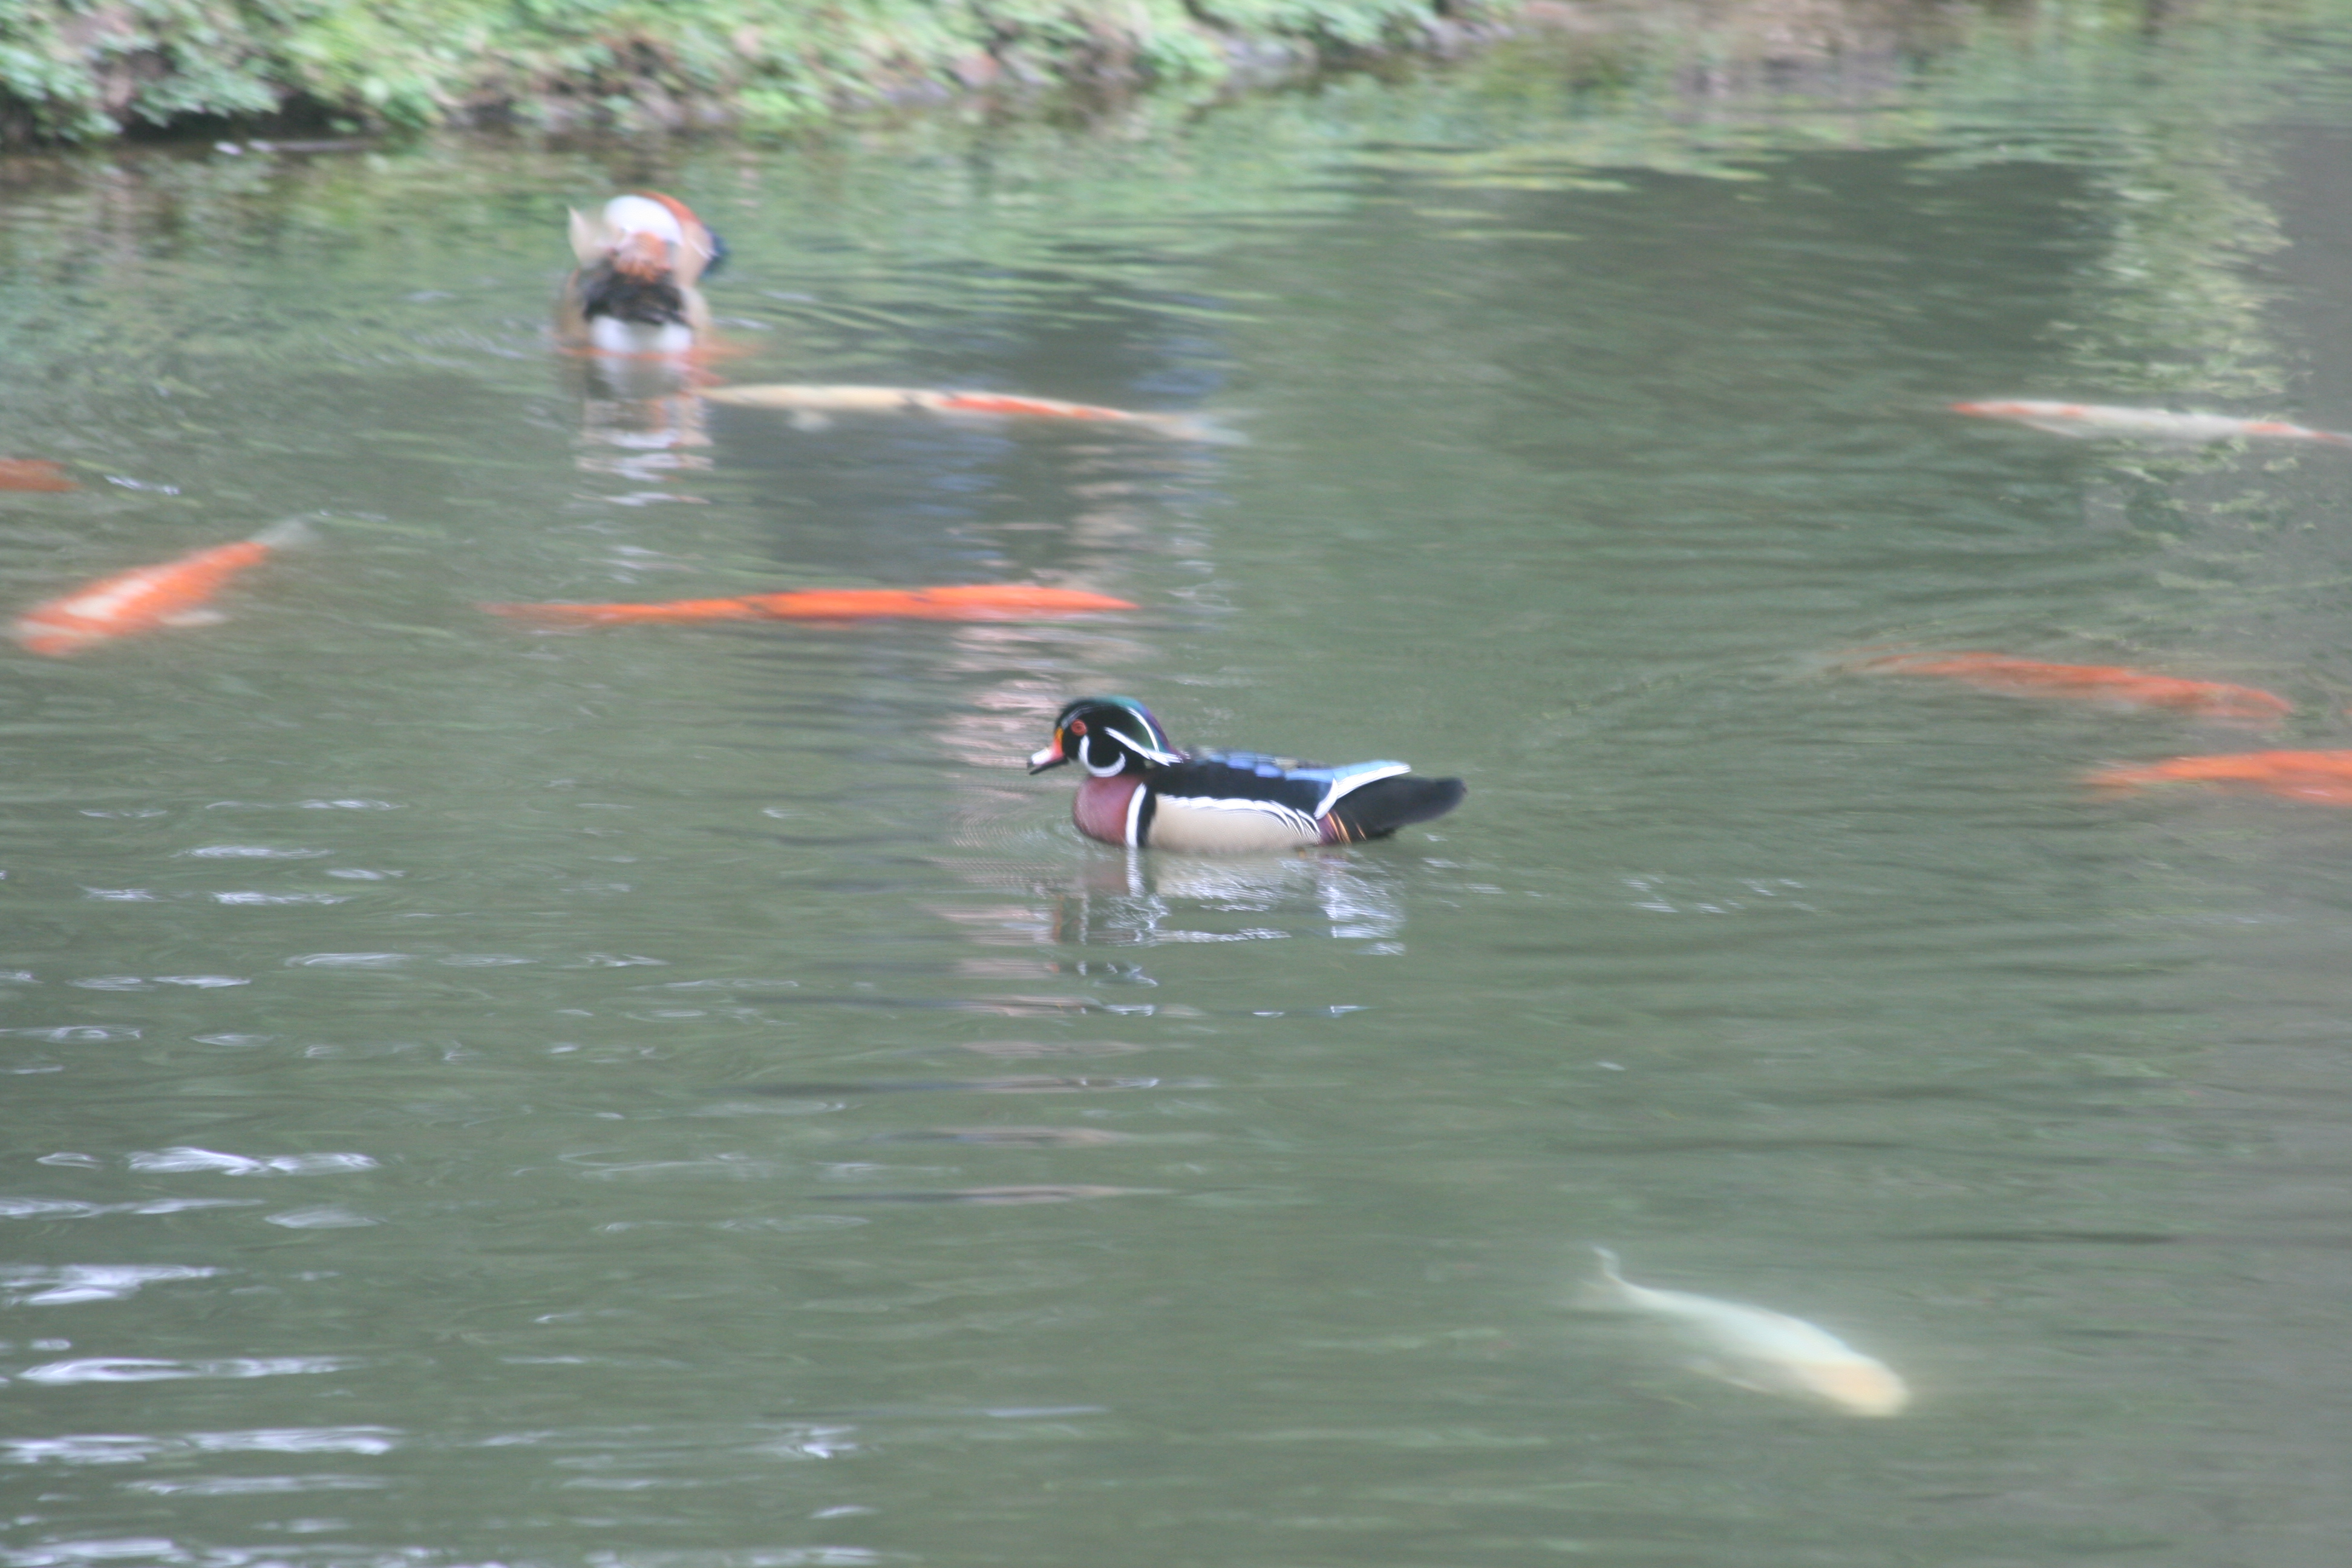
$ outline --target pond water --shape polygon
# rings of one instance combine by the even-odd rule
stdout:
[[[2352,422],[2352,52],[2332,29],[2222,20],[2139,29],[2086,5],[1777,73],[1564,40],[1437,73],[1063,129],[915,122],[803,146],[447,140],[386,151],[168,148],[5,168],[0,455],[62,462],[80,489],[0,496],[0,588],[9,610],[299,514],[316,532],[222,591],[223,621],[0,664],[0,1546],[11,1564],[740,1565],[1454,1563],[2335,1564],[2352,1529],[2350,816],[2326,804],[2202,792],[2100,795],[2087,770],[2187,752],[2352,745],[2352,457],[2307,443],[2173,448],[1960,418],[1955,398],[2038,397]],[[1406,760],[1469,783],[1456,815],[1352,851],[1225,862],[1128,855],[1076,836],[1067,774],[1021,771],[1068,696],[1139,696],[1182,742]],[[730,408],[550,348],[564,207],[650,183],[687,199],[726,237],[720,379],[1000,389],[1198,416],[1217,434]],[[1574,1310],[1604,1245],[1633,1280],[1794,1313],[1896,1368],[1913,1400],[1891,1421],[1709,1377],[1637,1322]],[[1143,607],[1063,623],[636,626],[551,634],[481,614],[479,601],[675,599],[788,588],[1003,581],[1093,588]],[[2297,705],[2274,730],[1855,670],[1855,649],[1979,650],[2265,687]]]

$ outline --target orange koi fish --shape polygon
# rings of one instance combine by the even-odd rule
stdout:
[[[2175,783],[2194,783],[2242,788],[2287,798],[2335,805],[2352,806],[2352,750],[2272,751],[2242,753],[2180,756],[2152,764],[2113,766],[2086,775],[2089,783],[2105,788],[2129,789]]]
[[[649,622],[685,623],[720,620],[786,619],[828,621],[890,617],[960,621],[999,621],[1138,608],[1132,602],[1088,592],[1020,584],[968,584],[911,589],[839,589],[798,591],[722,598],[642,604],[485,604],[481,607],[489,613],[555,626]]]
[[[1189,416],[1138,412],[1025,395],[845,384],[779,384],[717,387],[704,392],[709,401],[736,406],[780,409],[807,415],[835,413],[913,413],[972,414],[1113,423],[1183,438],[1214,438],[1208,426]]]
[[[60,465],[53,461],[35,458],[0,458],[0,490],[47,492],[74,491],[79,488]]]
[[[204,606],[231,578],[263,561],[274,549],[307,541],[311,531],[300,520],[289,520],[244,540],[199,551],[168,562],[122,572],[34,607],[14,621],[10,633],[27,651],[48,657],[68,657],[100,642],[166,626],[215,624],[224,617]]]
[[[1954,403],[1951,411],[1973,416],[2009,419],[2051,433],[2079,437],[2103,434],[2197,444],[2236,438],[2289,439],[2352,446],[2352,435],[2317,430],[2282,421],[2245,419],[2228,416],[2122,406],[2028,400]]]
[[[2021,695],[2063,697],[2141,707],[2171,709],[2216,719],[2262,722],[2275,721],[2292,711],[2292,704],[2271,692],[2245,686],[2168,677],[2124,667],[2052,663],[1984,652],[1900,654],[1867,660],[1856,668],[1890,673],[1948,677],[1982,689]]]

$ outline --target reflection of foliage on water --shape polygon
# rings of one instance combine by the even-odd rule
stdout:
[[[1919,150],[1926,170],[2034,161],[2084,170],[2094,188],[2081,207],[2109,242],[2060,333],[2082,378],[2068,395],[2275,398],[2283,383],[2260,319],[2263,294],[2243,264],[2279,244],[2276,219],[2256,194],[2265,171],[2240,132],[2281,109],[2296,67],[2290,26],[2336,33],[2352,19],[2342,5],[2285,5],[2200,9],[2167,18],[2159,6],[2048,4],[2009,14],[1854,4],[1735,11],[1710,26],[1633,26],[1604,33],[1568,32],[1507,49],[1479,69],[1473,110],[1445,105],[1451,126],[1427,125],[1379,162],[1459,187],[1610,189],[1612,175],[1635,171],[1751,180],[1793,152]]]
[[[2226,11],[2153,34],[2107,94],[2116,105],[2095,175],[2095,205],[2110,239],[2096,275],[2085,279],[2075,320],[2062,327],[2074,360],[2096,384],[2147,397],[2185,395],[2267,403],[2284,389],[2277,351],[2261,317],[2266,291],[2247,274],[2246,262],[2282,245],[2276,216],[2256,193],[2270,175],[2263,153],[2242,132],[2283,108],[2282,75],[2260,65],[2261,37]]]

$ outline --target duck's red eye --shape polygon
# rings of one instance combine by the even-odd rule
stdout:
[[[1087,733],[1087,727],[1083,721],[1073,721],[1067,727],[1067,733],[1082,736]]]

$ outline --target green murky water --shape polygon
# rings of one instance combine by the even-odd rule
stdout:
[[[395,153],[168,151],[5,171],[0,454],[66,462],[80,491],[0,496],[0,590],[11,609],[300,513],[319,531],[224,594],[227,619],[57,659],[2,659],[0,1512],[10,1568],[121,1563],[720,1568],[1192,1563],[2335,1563],[2351,1522],[2349,816],[2278,799],[2093,795],[2086,768],[2186,752],[2352,743],[2351,458],[2285,447],[2188,453],[1961,420],[1951,399],[2020,395],[2226,409],[2352,429],[2352,53],[2317,28],[2072,29],[2026,16],[1913,56],[1769,73],[1595,72],[1578,47],[1086,132],[886,130],[821,150],[442,143]],[[712,289],[735,379],[995,388],[1205,416],[1244,440],[720,408],[560,359],[541,335],[565,205],[644,182],[687,197],[735,248]],[[1471,784],[1457,816],[1359,851],[1263,862],[1132,859],[1074,836],[1066,778],[1019,770],[1066,696],[1137,694],[1185,742],[1407,759]],[[1825,1324],[1901,1371],[1914,1405],[1885,1423],[1702,1377],[1628,1325],[1568,1310],[1599,1242],[1639,1281],[1766,1304]],[[520,628],[475,605],[968,581],[1052,582],[1121,594],[1139,613],[1058,625]],[[1839,656],[1881,644],[2143,667],[2275,689],[2299,708],[2277,733],[1847,672]]]

